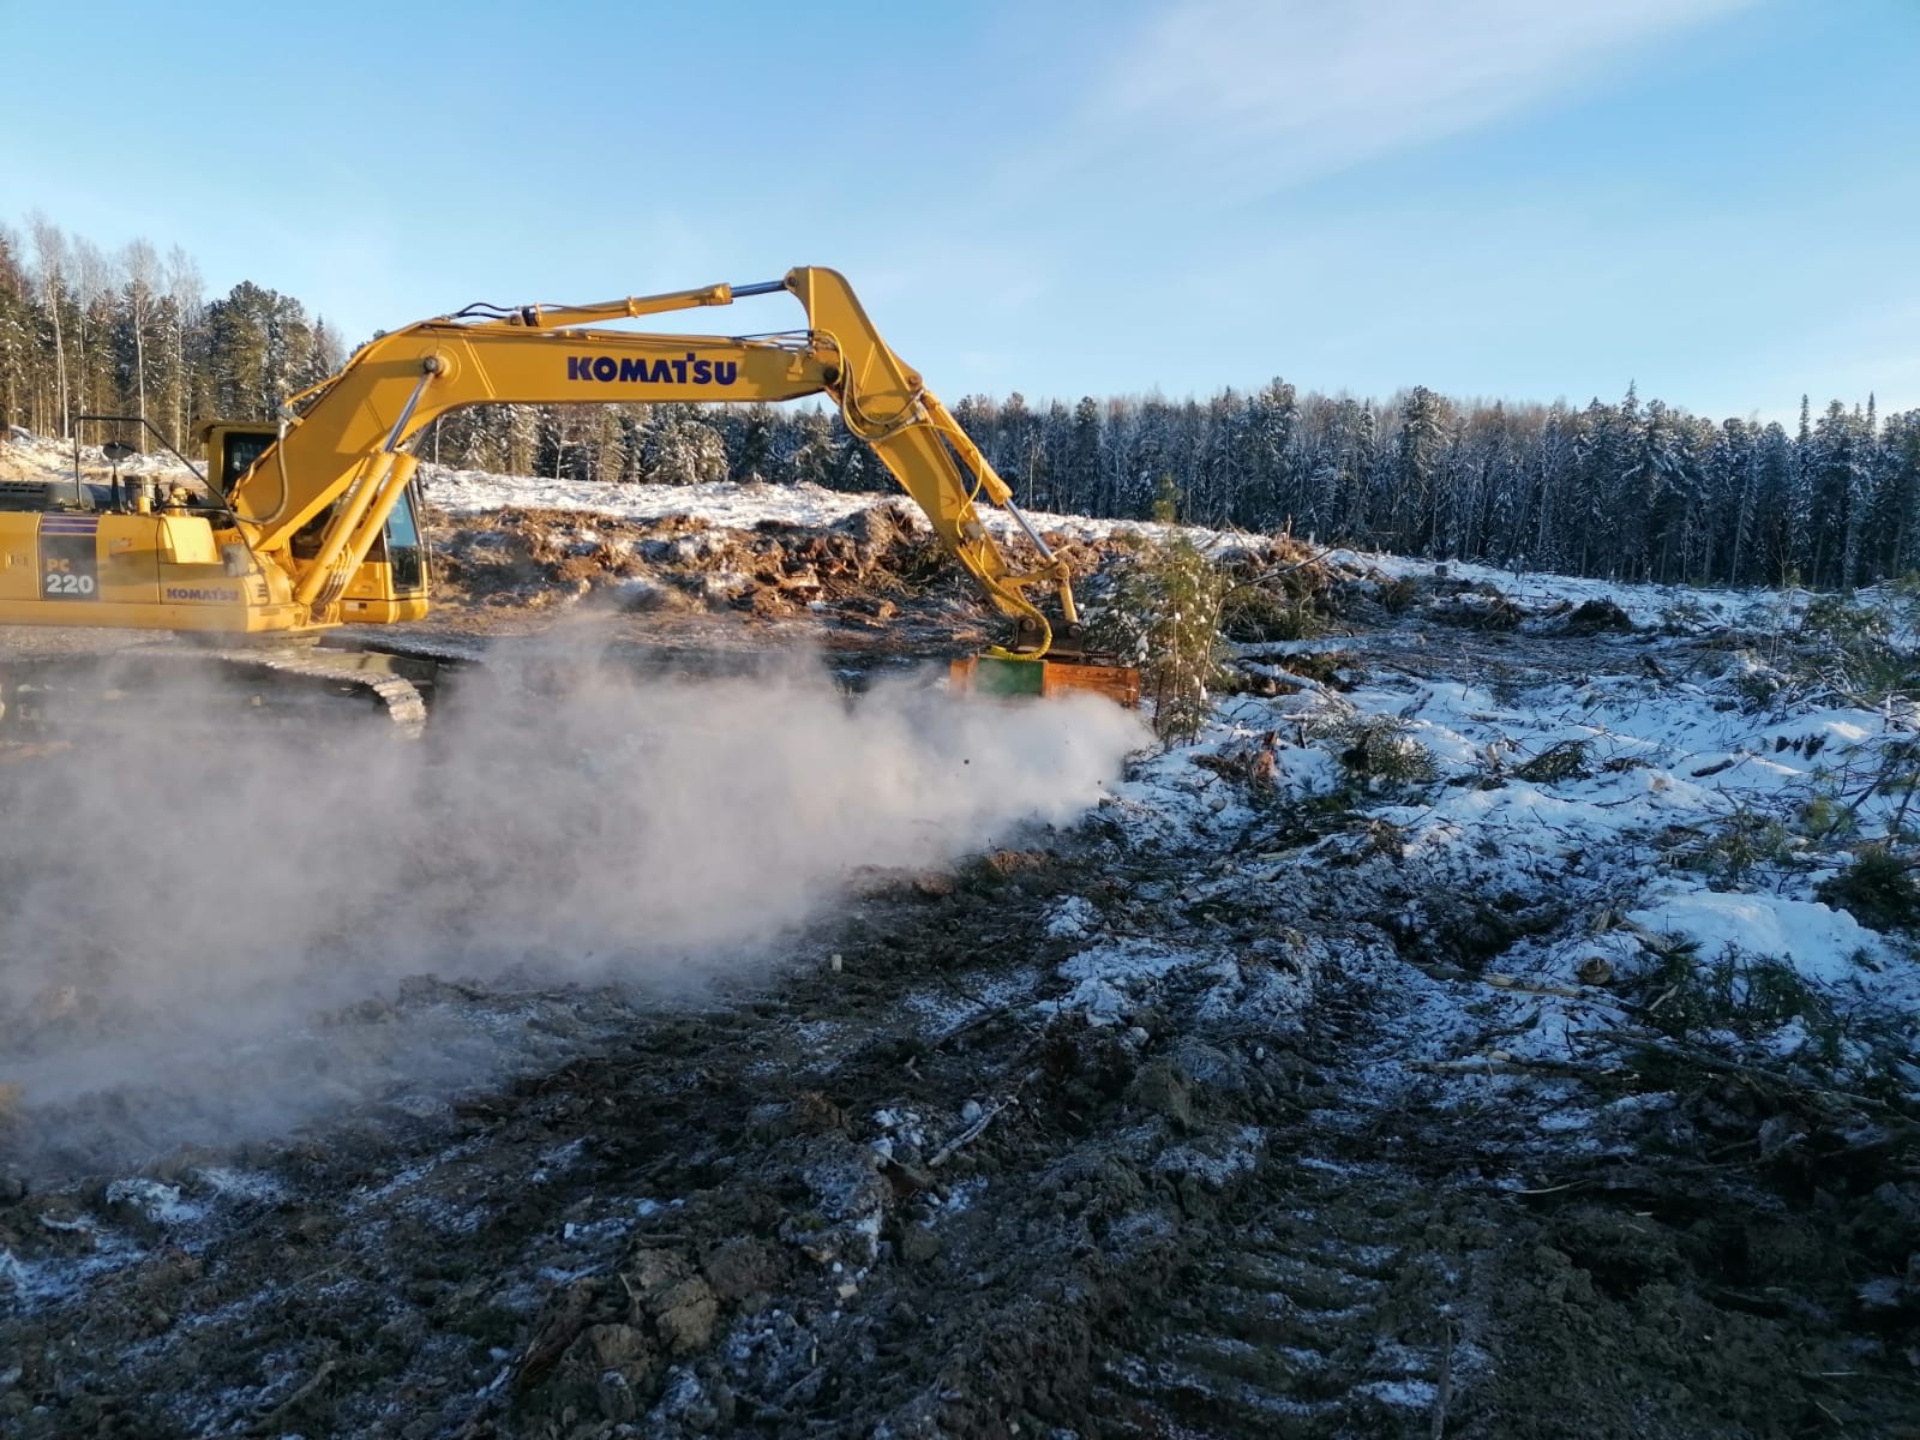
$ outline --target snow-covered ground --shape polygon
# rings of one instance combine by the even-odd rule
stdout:
[[[106,473],[113,465],[99,443],[75,445],[70,442],[38,435],[16,426],[0,435],[0,458],[12,462],[12,467],[52,480],[71,479],[77,462],[82,471]],[[155,441],[147,440],[150,453],[133,455],[118,462],[120,473],[160,476],[185,481],[201,479],[198,471],[182,464]],[[11,474],[0,474],[0,478],[12,478]],[[131,433],[125,438],[132,443]]]
[[[1347,695],[1311,685],[1276,700],[1232,699],[1197,741],[1145,760],[1109,804],[1110,817],[1148,841],[1216,844],[1231,857],[1270,822],[1258,801],[1204,764],[1275,737],[1278,793],[1297,799],[1347,790],[1375,828],[1361,836],[1349,830],[1250,864],[1234,857],[1197,885],[1229,891],[1283,864],[1316,868],[1355,860],[1416,870],[1454,895],[1560,897],[1577,917],[1515,943],[1490,963],[1522,984],[1536,1023],[1501,1046],[1510,1055],[1567,1053],[1585,1015],[1595,1030],[1627,1028],[1631,1018],[1580,973],[1630,977],[1674,954],[1676,941],[1723,974],[1735,1002],[1751,966],[1785,966],[1836,1012],[1920,1013],[1920,973],[1906,939],[1874,932],[1815,894],[1850,858],[1841,845],[1815,843],[1815,829],[1843,824],[1854,844],[1885,836],[1909,809],[1904,784],[1875,783],[1920,728],[1913,706],[1892,702],[1874,710],[1766,696],[1758,660],[1731,645],[1710,663],[1661,664],[1664,643],[1646,636],[1614,639],[1620,664],[1521,684],[1415,664],[1375,665]],[[723,528],[749,529],[764,521],[823,526],[900,497],[761,485],[611,485],[428,467],[423,469],[430,501],[455,517],[517,505],[640,519],[684,514]],[[1807,605],[1806,594],[1638,585],[1330,549],[1328,563],[1377,575],[1490,587],[1528,613],[1606,601],[1642,629],[1673,637],[1720,631],[1782,632]],[[1366,792],[1337,759],[1358,725],[1389,726],[1431,755],[1435,774],[1421,784]],[[1126,978],[1169,968],[1119,945],[1098,949],[1068,975],[1091,1012],[1118,1019]],[[1168,526],[1037,513],[1036,525],[1087,540]],[[1723,863],[1716,836],[1766,828],[1768,852],[1743,866]],[[70,448],[17,434],[7,454],[70,467]],[[1805,1023],[1785,1021],[1774,1045],[1784,1052],[1806,1037]],[[1232,545],[1233,533],[1185,528],[1203,548]],[[1414,929],[1428,922],[1414,901],[1402,921]],[[1007,532],[1012,518],[990,510],[989,523]],[[133,464],[163,471],[169,462],[150,456]],[[1865,596],[1892,613],[1897,596]]]
[[[1808,815],[1840,805],[1855,841],[1883,836],[1907,806],[1895,785],[1851,800],[1916,731],[1916,711],[1903,703],[1872,709],[1764,699],[1764,665],[1733,645],[1703,667],[1696,655],[1677,667],[1666,647],[1711,632],[1784,633],[1808,604],[1806,593],[1638,585],[1333,549],[1324,558],[1352,571],[1494,589],[1527,613],[1609,603],[1649,636],[1613,639],[1612,667],[1516,686],[1427,666],[1375,666],[1351,694],[1311,686],[1282,700],[1231,699],[1197,741],[1146,759],[1108,805],[1108,816],[1143,843],[1212,845],[1223,855],[1187,898],[1284,886],[1287,867],[1368,866],[1419,873],[1426,888],[1535,906],[1556,899],[1567,912],[1556,924],[1520,939],[1487,962],[1494,981],[1419,981],[1406,1035],[1408,1060],[1454,1064],[1490,1048],[1478,1043],[1496,1029],[1502,1061],[1570,1061],[1644,1025],[1616,988],[1685,953],[1738,1010],[1776,966],[1794,974],[1838,1021],[1920,1015],[1920,975],[1909,940],[1875,932],[1815,896],[1849,859],[1843,847],[1815,844]],[[455,515],[519,504],[643,519],[684,513],[719,527],[749,528],[763,520],[822,526],[894,497],[763,486],[615,486],[435,470],[430,497]],[[1338,758],[1356,725],[1389,725],[1433,756],[1435,775],[1423,784],[1353,796],[1374,827],[1244,861],[1237,855],[1270,821],[1258,802],[1204,764],[1278,734],[1277,789],[1296,800],[1355,788]],[[1089,901],[1059,922],[1086,930],[1089,948],[1061,968],[1071,993],[1049,1005],[1117,1025],[1173,971],[1214,978],[1224,1004],[1249,1000],[1230,953],[1208,944],[1185,953],[1114,937]],[[1716,861],[1716,836],[1771,825],[1774,851],[1735,875]],[[1086,540],[1172,527],[1039,513],[1037,525]],[[1763,1042],[1783,1058],[1816,1043],[1805,1018],[1788,1015]],[[1441,925],[1414,900],[1399,919],[1407,929]],[[1184,528],[1203,548],[1232,545],[1233,533]],[[1865,1060],[1864,1042],[1841,1041],[1837,1061]],[[1265,648],[1263,654],[1342,645],[1331,640]],[[1498,1023],[1466,1019],[1468,1006],[1495,1011]],[[1282,912],[1269,893],[1247,903]]]
[[[1904,701],[1869,709],[1756,698],[1750,656],[1695,646],[1689,661],[1675,660],[1676,639],[1639,636],[1594,641],[1606,671],[1476,677],[1414,652],[1375,658],[1349,694],[1311,686],[1282,699],[1229,698],[1197,741],[1145,759],[1105,808],[1111,822],[1145,842],[1196,845],[1204,853],[1180,904],[1266,919],[1259,938],[1233,946],[1197,941],[1186,955],[1183,982],[1214,985],[1223,1003],[1248,1004],[1248,958],[1292,949],[1291,967],[1311,969],[1326,958],[1321,943],[1283,935],[1291,914],[1343,915],[1386,944],[1349,955],[1404,1000],[1379,1072],[1478,1075],[1536,1066],[1605,1065],[1626,1044],[1673,1035],[1672,1014],[1692,997],[1712,1005],[1686,1042],[1862,1083],[1877,1076],[1919,1096],[1920,968],[1910,935],[1877,932],[1819,896],[1864,847],[1905,834],[1919,715]],[[1138,927],[1079,901],[1061,917],[1090,942],[1060,973],[1092,1022],[1122,1024],[1179,963],[1110,937]],[[1397,784],[1353,773],[1350,746],[1370,729],[1429,768]],[[1532,577],[1535,602],[1608,598],[1632,612],[1634,588]],[[1319,798],[1344,815],[1328,834],[1298,838],[1288,816]],[[1231,776],[1264,749],[1272,755],[1273,786],[1266,796]],[[1471,961],[1454,963],[1464,932]]]
[[[1907,940],[1875,933],[1813,894],[1847,859],[1843,850],[1815,848],[1800,818],[1823,805],[1848,804],[1848,824],[1862,840],[1882,836],[1907,807],[1903,789],[1886,785],[1853,805],[1847,799],[1881,770],[1890,748],[1913,743],[1920,715],[1905,703],[1871,709],[1756,702],[1753,657],[1730,649],[1709,674],[1667,675],[1652,646],[1644,673],[1622,647],[1620,673],[1561,678],[1514,691],[1508,686],[1380,668],[1345,696],[1316,687],[1283,700],[1232,699],[1198,740],[1147,761],[1112,803],[1144,840],[1211,835],[1224,845],[1260,828],[1261,812],[1195,759],[1234,751],[1275,730],[1305,742],[1280,748],[1278,787],[1295,799],[1351,785],[1336,756],[1355,724],[1391,724],[1434,757],[1435,777],[1410,793],[1378,793],[1363,808],[1394,836],[1394,863],[1448,876],[1458,892],[1492,895],[1553,891],[1585,898],[1582,919],[1549,938],[1528,939],[1497,959],[1498,973],[1535,985],[1581,990],[1579,997],[1525,992],[1540,1021],[1505,1047],[1510,1052],[1566,1050],[1571,1011],[1604,1012],[1606,1029],[1630,1024],[1599,986],[1580,987],[1580,967],[1627,977],[1685,941],[1704,962],[1732,968],[1778,961],[1843,1014],[1865,1009],[1920,1015],[1920,971]],[[436,470],[429,481],[434,502],[457,514],[525,504],[639,518],[688,513],[721,527],[749,528],[763,520],[822,526],[892,497],[764,486],[613,486]],[[1780,630],[1806,606],[1806,594],[1627,584],[1453,562],[1443,568],[1448,580],[1493,588],[1530,613],[1608,602],[1643,630]],[[1114,986],[1171,969],[1172,961],[1125,945],[1097,947],[1063,971],[1092,1015],[1115,1019],[1124,1012]],[[1781,853],[1734,880],[1712,866],[1712,836],[1732,824],[1774,824]],[[1391,577],[1433,578],[1433,561],[1332,549],[1328,562]],[[1092,540],[1130,529],[1156,534],[1172,527],[1039,513],[1037,525]],[[1340,835],[1286,857],[1298,864],[1326,863],[1354,842]],[[1203,548],[1232,544],[1233,533],[1185,527]],[[1805,1038],[1805,1024],[1783,1022],[1778,1046]],[[1207,885],[1231,888],[1244,877],[1234,867]]]
[[[436,1143],[411,1138],[451,1115],[441,1096],[395,1088],[361,1126],[388,1139],[308,1146],[275,1171],[195,1165],[104,1177],[36,1209],[36,1227],[0,1234],[0,1297],[24,1323],[104,1326],[92,1348],[121,1369],[110,1381],[179,1402],[186,1429],[283,1428],[305,1396],[390,1393],[387,1370],[354,1377],[308,1345],[390,1307],[421,1258],[461,1251],[458,1273],[397,1343],[453,1424],[507,1391],[540,1401],[548,1322],[601,1282],[623,1318],[654,1282],[626,1284],[636,1254],[681,1292],[700,1256],[771,1257],[755,1314],[691,1290],[731,1384],[794,1406],[831,1370],[850,1392],[887,1385],[906,1355],[984,1333],[982,1292],[1031,1330],[1054,1253],[1100,1253],[1107,1274],[1174,1275],[1142,1258],[1179,1236],[1182,1277],[1213,1253],[1219,1293],[1189,1287],[1165,1326],[1174,1349],[1107,1364],[1142,1389],[1239,1398],[1259,1417],[1320,1415],[1327,1434],[1455,1430],[1447,1409],[1523,1353],[1472,1301],[1477,1284],[1517,1289],[1489,1259],[1507,1238],[1557,1285],[1608,1258],[1531,1223],[1525,1200],[1577,1192],[1571,1159],[1610,1170],[1637,1158],[1657,1117],[1685,1113],[1687,1081],[1630,1072],[1649,1048],[1891,1108],[1920,1091],[1913,1055],[1920,981],[1913,940],[1830,903],[1865,846],[1910,846],[1909,797],[1920,781],[1920,716],[1904,701],[1869,704],[1791,670],[1805,596],[1644,587],[1335,550],[1364,626],[1318,639],[1240,647],[1237,662],[1278,694],[1225,697],[1194,741],[1138,753],[1071,837],[1026,837],[1057,851],[995,853],[986,876],[924,877],[835,933],[829,956],[753,1014],[654,1014],[575,987],[519,998],[437,983],[364,1022],[415,1038],[427,1004],[552,1039],[541,1064],[656,1025],[611,1071],[556,1069],[516,1130],[515,1099],[490,1096]],[[433,470],[429,498],[455,518],[513,505],[630,517],[695,516],[718,528],[830,523],[894,498],[758,486],[614,487]],[[1555,1364],[1591,1349],[1629,1399],[1651,1389],[1617,1348],[1621,1333],[1716,1334],[1727,1313],[1665,1309],[1680,1251],[1650,1245],[1695,1216],[1589,1190],[1587,1209],[1609,1205],[1654,1282],[1605,1313],[1590,1292],[1540,1291]],[[1873,1263],[1827,1266],[1883,1322],[1904,1299],[1900,1234]],[[1817,1318],[1839,1307],[1766,1280],[1735,1286],[1706,1258],[1713,1296]],[[1242,1341],[1249,1298],[1327,1339],[1326,1352]],[[688,1360],[647,1415],[650,1433],[675,1435],[702,1392]],[[740,1195],[784,1193],[801,1185],[772,1239],[736,1234]],[[871,1322],[908,1295],[916,1342],[871,1368]],[[1760,1154],[1795,1143],[1796,1116],[1779,1111],[1737,1139]],[[1161,527],[1043,515],[1044,527],[1088,538]],[[1859,1389],[1859,1349],[1793,1363]],[[1295,1396],[1296,1362],[1338,1399],[1313,1413]],[[1483,603],[1526,612],[1496,631],[1455,623]],[[1590,636],[1564,623],[1583,604],[1620,612]],[[1247,1385],[1246,1357],[1281,1360],[1270,1392]],[[1225,1358],[1212,1372],[1184,1369],[1201,1341]],[[1051,1347],[1033,1361],[1050,1391],[1062,1384]],[[1461,1226],[1460,1195],[1483,1205],[1484,1231]],[[527,1231],[496,1259],[485,1251],[524,1216]],[[1705,1406],[1730,1392],[1686,1374]],[[1204,547],[1236,544],[1232,533],[1188,531]],[[25,1369],[0,1362],[0,1403]],[[1686,1346],[1684,1364],[1742,1346]],[[337,1047],[344,1011],[313,1033]],[[468,1249],[495,1272],[465,1282]],[[632,1336],[609,1323],[580,1345]],[[1896,623],[1902,600],[1865,597]],[[1401,1164],[1429,1124],[1433,1149]]]

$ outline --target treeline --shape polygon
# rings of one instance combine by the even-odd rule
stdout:
[[[1169,498],[1184,521],[1274,531],[1407,554],[1663,583],[1851,587],[1920,569],[1920,410],[1878,420],[1874,404],[1803,412],[1796,430],[1734,418],[1719,424],[1628,393],[1619,403],[1463,405],[1420,387],[1386,404],[1306,393],[1278,380],[1253,393],[1228,391],[1203,402],[1132,398],[1030,407],[1021,396],[963,399],[954,414],[1025,505],[1042,510],[1144,519]],[[661,405],[601,409],[513,407],[447,417],[434,452],[447,465],[585,479],[679,483],[723,479],[816,484],[835,489],[889,489],[889,476],[829,410]]]
[[[195,262],[176,246],[163,258],[151,243],[139,239],[111,253],[35,214],[28,219],[25,237],[0,225],[0,406],[6,422],[43,434],[71,435],[82,414],[124,414],[144,417],[187,454],[195,454],[190,431],[195,420],[216,415],[258,419],[275,414],[284,398],[334,372],[345,357],[339,339],[295,299],[244,281],[223,297],[208,300]],[[149,449],[146,437],[129,429],[123,438]]]
[[[1639,580],[1849,588],[1920,569],[1920,410],[1879,418],[1873,403],[1802,410],[1795,429],[1732,418],[1720,424],[1636,395],[1583,406],[1455,402],[1421,386],[1385,404],[1307,393],[1277,379],[1260,389],[1186,401],[1133,397],[1031,406],[1020,396],[962,399],[954,414],[1030,508],[1142,519],[1169,498],[1192,523],[1273,530],[1408,554]],[[24,240],[0,227],[0,403],[8,420],[41,433],[70,433],[77,414],[142,413],[191,455],[194,418],[271,419],[287,396],[332,373],[344,360],[338,338],[293,299],[245,281],[209,302],[193,262],[176,247],[163,260],[143,241],[110,255],[35,215]],[[427,457],[452,466],[610,482],[690,483],[727,479],[883,491],[892,481],[830,409],[745,406],[480,407],[444,417],[419,446]]]

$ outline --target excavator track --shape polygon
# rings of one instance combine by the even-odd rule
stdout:
[[[96,739],[107,734],[171,736],[298,728],[323,733],[336,729],[372,730],[393,739],[414,740],[424,732],[438,662],[399,655],[325,649],[310,645],[222,649],[155,643],[99,652],[28,655],[0,660],[0,738],[17,743]]]

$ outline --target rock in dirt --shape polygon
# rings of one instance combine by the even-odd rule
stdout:
[[[677,1253],[660,1250],[640,1250],[620,1278],[631,1298],[631,1317],[637,1322],[651,1321],[663,1345],[677,1358],[703,1348],[711,1341],[719,1306],[713,1288]]]
[[[741,1237],[722,1242],[707,1252],[701,1263],[701,1269],[714,1295],[724,1301],[741,1301],[752,1295],[771,1293],[781,1288],[791,1273],[791,1266],[786,1256],[774,1246],[751,1238]]]
[[[938,1233],[925,1225],[914,1224],[904,1227],[899,1240],[899,1255],[903,1262],[912,1265],[924,1264],[936,1258],[941,1253],[943,1243]]]
[[[1592,986],[1605,986],[1613,980],[1615,973],[1615,966],[1606,956],[1594,955],[1582,960],[1577,969],[1577,977],[1582,984]]]
[[[1178,1130],[1187,1131],[1193,1126],[1193,1108],[1190,1081],[1175,1067],[1164,1060],[1145,1065],[1135,1077],[1128,1091],[1128,1098],[1133,1103],[1169,1119]]]

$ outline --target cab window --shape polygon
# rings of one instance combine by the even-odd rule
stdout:
[[[223,495],[230,495],[238,480],[277,438],[276,431],[257,432],[231,432],[226,435],[223,460],[218,478],[218,484]]]

